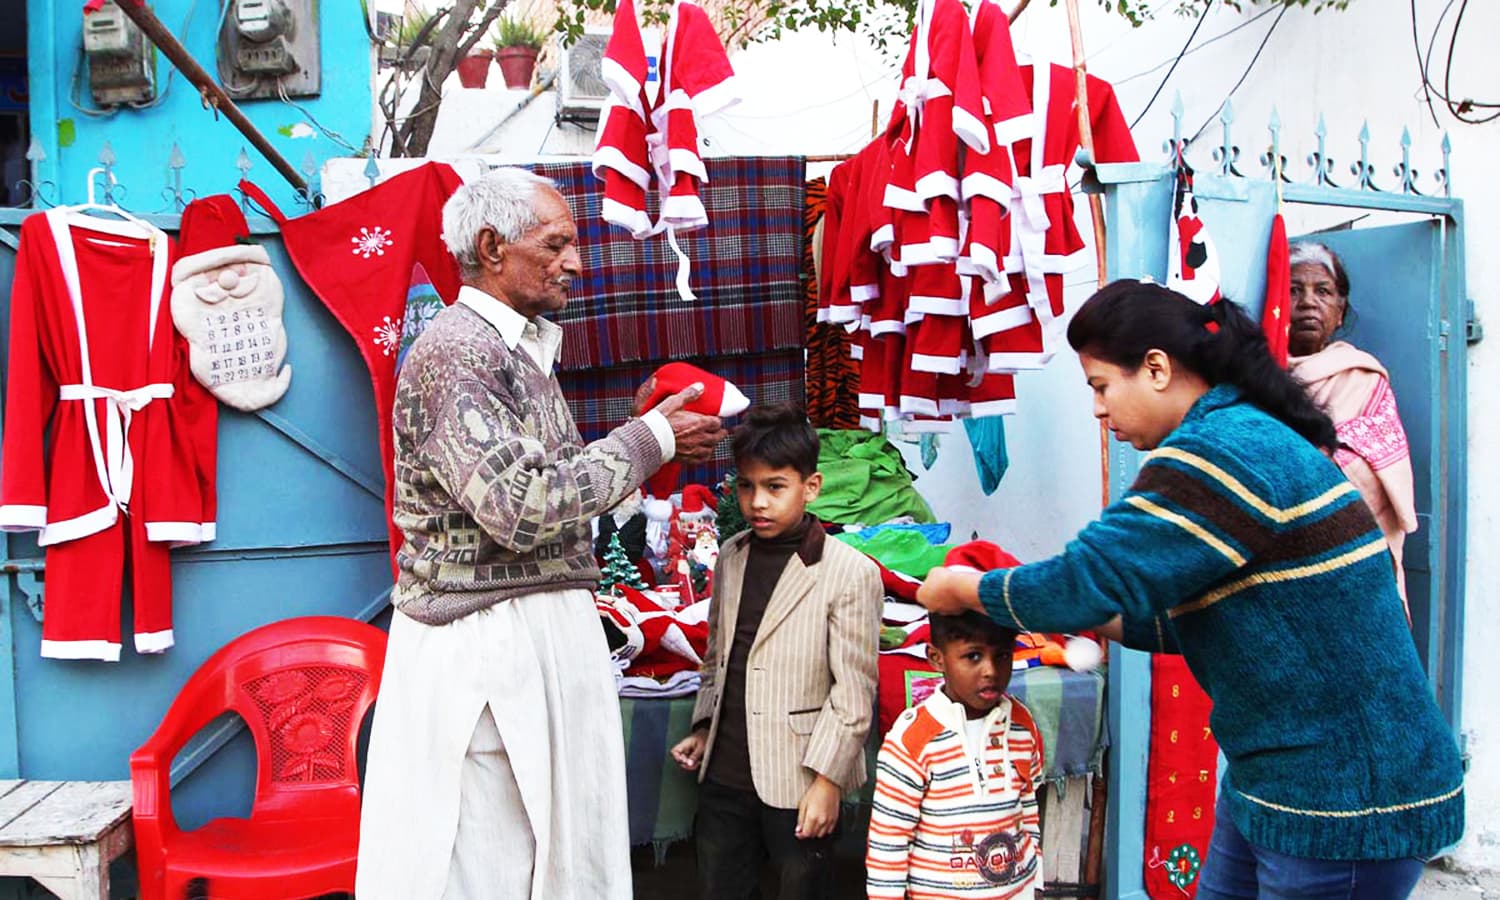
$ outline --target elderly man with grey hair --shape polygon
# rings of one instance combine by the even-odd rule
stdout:
[[[356,888],[360,900],[629,898],[631,889],[622,733],[612,667],[591,595],[599,577],[591,546],[591,520],[629,495],[666,460],[702,461],[725,435],[719,419],[683,410],[702,388],[692,387],[584,446],[553,372],[563,332],[542,315],[560,311],[581,268],[576,229],[566,201],[550,181],[520,169],[498,169],[456,191],[443,210],[444,241],[461,266],[464,283],[456,303],[436,316],[413,346],[400,374],[394,411],[396,497],[394,519],[403,532],[389,645],[369,749]]]

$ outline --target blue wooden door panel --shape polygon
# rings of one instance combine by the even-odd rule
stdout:
[[[1441,447],[1441,398],[1439,337],[1441,296],[1436,280],[1441,276],[1439,230],[1435,220],[1393,226],[1322,233],[1306,236],[1330,247],[1341,257],[1351,282],[1350,306],[1353,311],[1342,338],[1375,356],[1387,369],[1410,445],[1420,530],[1407,538],[1404,553],[1408,598],[1418,651],[1435,687],[1439,674],[1431,663],[1438,658],[1440,638],[1437,616],[1433,614],[1433,598],[1442,596],[1436,585],[1442,526],[1433,516],[1439,494]]]

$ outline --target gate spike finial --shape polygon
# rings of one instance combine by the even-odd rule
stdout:
[[[45,150],[43,145],[36,134],[32,134],[25,158],[34,164],[42,162],[47,158]]]
[[[1368,146],[1370,139],[1370,134],[1367,119],[1363,124],[1358,136],[1360,147],[1360,160],[1350,166],[1351,173],[1357,178],[1357,189],[1363,190],[1378,191],[1373,182],[1373,167],[1368,160]]]
[[[182,171],[185,167],[185,158],[178,144],[175,140],[171,148],[167,165],[170,173],[170,182],[164,192],[174,211],[181,212],[185,206],[184,193],[182,187]]]
[[[1330,178],[1333,162],[1326,154],[1326,144],[1327,128],[1324,116],[1320,113],[1314,131],[1317,141],[1317,149],[1308,157],[1308,164],[1315,169],[1315,185],[1322,186],[1337,187]]]
[[[380,176],[380,169],[375,154],[372,153],[367,156],[367,162],[363,170],[363,175],[368,179],[370,187],[374,187]]]
[[[1260,162],[1269,169],[1269,177],[1274,181],[1288,181],[1285,171],[1285,157],[1281,155],[1280,140],[1281,120],[1277,108],[1273,105],[1267,125],[1271,140],[1269,151],[1261,156]]]
[[[1214,157],[1219,164],[1219,175],[1226,177],[1239,174],[1235,168],[1239,153],[1238,148],[1233,145],[1232,136],[1232,125],[1234,121],[1234,114],[1231,101],[1226,99],[1222,107],[1219,117],[1222,127],[1222,139],[1221,146],[1214,151]]]
[[[1443,161],[1442,167],[1436,174],[1436,178],[1443,187],[1444,197],[1452,198],[1450,174],[1451,157],[1451,142],[1447,131],[1445,129],[1440,147],[1442,151]]]
[[[1416,186],[1416,182],[1418,174],[1411,166],[1410,159],[1410,150],[1412,143],[1409,128],[1403,127],[1400,143],[1402,151],[1402,160],[1397,166],[1395,172],[1401,184],[1401,193],[1420,194]]]

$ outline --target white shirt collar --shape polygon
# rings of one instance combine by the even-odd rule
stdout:
[[[514,350],[525,341],[527,351],[544,373],[550,373],[558,356],[562,341],[562,329],[554,323],[540,317],[528,319],[508,305],[482,290],[465,284],[460,289],[456,302],[467,306],[487,321],[498,333],[509,349]]]

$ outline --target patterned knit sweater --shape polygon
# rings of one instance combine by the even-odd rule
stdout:
[[[1228,762],[1220,793],[1237,829],[1253,844],[1290,855],[1324,859],[1387,859],[1428,856],[1459,839],[1463,829],[1463,771],[1455,742],[1430,693],[1397,595],[1387,543],[1356,490],[1317,448],[1222,384],[1201,398],[1159,448],[1146,457],[1132,489],[1051,560],[985,574],[979,591],[988,614],[1003,625],[1037,631],[1077,631],[1122,613],[1129,647],[1181,653],[1213,703],[1211,726]]]
[[[395,479],[394,521],[406,538],[396,557],[399,573],[393,600],[401,611],[419,622],[442,625],[511,597],[546,590],[596,587],[600,575],[591,548],[591,518],[615,505],[661,465],[661,446],[647,423],[633,418],[593,444],[584,447],[555,376],[541,371],[521,346],[511,349],[483,316],[457,303],[437,315],[413,345],[400,373],[394,409]]]
[[[1030,713],[1021,703],[1007,697],[984,719],[984,741],[977,757],[964,741],[966,710],[938,690],[919,706],[903,712],[886,737],[879,754],[866,861],[868,897],[919,900],[943,898],[1029,899],[1043,884],[1039,810],[1036,791],[1044,770],[1041,741]]]

